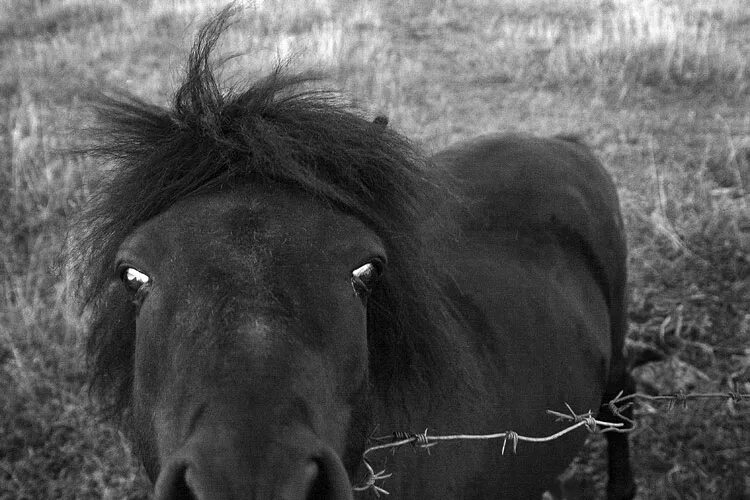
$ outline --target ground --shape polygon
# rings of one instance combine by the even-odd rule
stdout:
[[[288,57],[293,67],[327,72],[326,86],[341,89],[369,116],[387,115],[391,125],[431,152],[460,139],[497,130],[577,134],[590,144],[617,181],[626,223],[630,253],[630,354],[647,362],[634,370],[642,393],[750,391],[750,175],[750,5],[742,0],[561,0],[350,1],[258,0],[247,5],[222,46],[225,54],[240,53],[225,66],[224,77],[234,81],[256,77]],[[89,88],[122,87],[156,103],[166,104],[180,77],[186,51],[199,24],[222,5],[208,0],[0,0],[0,277],[0,498],[146,498],[150,489],[122,436],[98,417],[85,392],[85,366],[82,359],[83,324],[71,296],[64,256],[67,224],[85,202],[96,163],[61,152],[83,139],[90,117],[81,100]],[[630,437],[640,498],[749,498],[750,486],[750,402],[722,399],[689,402],[687,409],[646,402],[636,408],[640,428]],[[601,497],[605,472],[603,438],[594,434],[565,477],[569,498]]]

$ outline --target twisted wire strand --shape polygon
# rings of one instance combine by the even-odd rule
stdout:
[[[503,439],[501,454],[505,453],[506,444],[511,441],[513,453],[516,454],[517,446],[519,441],[535,443],[548,442],[556,439],[581,427],[585,427],[591,430],[598,426],[616,428],[622,427],[626,424],[601,421],[594,419],[590,412],[583,415],[568,415],[548,410],[548,412],[566,420],[573,420],[578,419],[574,424],[548,436],[536,437],[521,435],[511,430],[493,434],[428,435],[426,430],[422,433],[394,432],[392,436],[385,436],[374,439],[379,441],[393,439],[391,442],[372,446],[366,449],[363,455],[363,462],[367,471],[367,477],[362,485],[353,487],[353,491],[364,491],[372,488],[376,496],[388,495],[388,491],[375,483],[392,476],[383,470],[376,473],[366,458],[370,453],[381,450],[398,448],[408,444],[418,448],[428,448],[435,445],[441,441]]]
[[[671,395],[649,395],[637,392],[626,395],[621,391],[611,400],[603,405],[608,407],[612,413],[624,422],[612,422],[597,420],[591,411],[577,415],[570,406],[565,402],[569,414],[546,409],[547,413],[557,417],[556,421],[569,421],[574,423],[559,431],[547,436],[536,437],[520,435],[512,430],[491,434],[428,435],[428,429],[421,433],[397,431],[388,436],[372,437],[372,441],[391,441],[368,447],[361,456],[368,475],[363,484],[353,487],[354,492],[372,489],[376,497],[390,493],[376,483],[393,476],[384,469],[376,473],[367,459],[368,454],[381,450],[390,449],[395,450],[405,445],[410,445],[415,448],[428,449],[442,441],[471,440],[487,440],[502,439],[501,455],[505,454],[506,443],[511,442],[513,453],[516,453],[518,442],[542,443],[552,441],[579,428],[584,427],[591,433],[602,433],[611,432],[628,433],[636,430],[637,422],[621,413],[638,401],[666,401],[670,410],[678,403],[685,409],[689,400],[710,399],[726,399],[733,402],[750,401],[750,394],[731,391],[726,393],[687,393],[683,390]]]

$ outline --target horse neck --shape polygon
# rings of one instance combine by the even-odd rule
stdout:
[[[439,371],[441,375],[435,379],[428,381],[419,381],[395,398],[391,394],[377,397],[373,406],[373,423],[379,428],[379,432],[389,433],[397,431],[422,432],[427,428],[446,433],[462,432],[478,423],[477,419],[484,419],[488,388],[487,383],[492,377],[489,361],[480,352],[475,338],[476,334],[464,322],[456,321],[450,323],[449,328],[442,334],[441,345],[451,366]]]

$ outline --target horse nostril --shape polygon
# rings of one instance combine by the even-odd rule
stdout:
[[[305,499],[319,498],[324,498],[326,486],[321,483],[321,469],[316,461],[311,461],[306,467],[305,465],[302,475],[303,484],[307,484]]]
[[[186,477],[187,471],[187,466],[183,464],[179,465],[174,465],[170,467],[160,475],[156,485],[154,499],[157,500],[198,500],[198,498],[188,484]]]
[[[178,476],[176,482],[173,487],[173,495],[170,500],[198,500],[194,494],[192,490],[187,483],[186,478],[186,469],[183,469],[183,473]]]
[[[321,457],[315,459],[312,463],[312,467],[308,466],[305,473],[309,479],[309,488],[306,496],[306,500],[352,500],[352,492],[348,477],[341,463],[336,459],[333,454],[325,454]]]
[[[330,486],[326,480],[324,468],[319,465],[316,461],[312,461],[305,469],[304,474],[307,484],[309,485],[306,497],[307,500],[330,498],[329,497]]]

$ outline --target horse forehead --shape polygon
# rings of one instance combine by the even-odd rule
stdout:
[[[204,195],[181,201],[135,230],[123,243],[123,247],[163,256],[194,251],[196,248],[209,254],[210,249],[233,247],[248,250],[259,247],[283,246],[286,253],[296,250],[307,252],[345,253],[362,248],[382,247],[381,241],[363,222],[332,207],[324,202],[294,191],[269,191],[247,188],[228,192]]]

